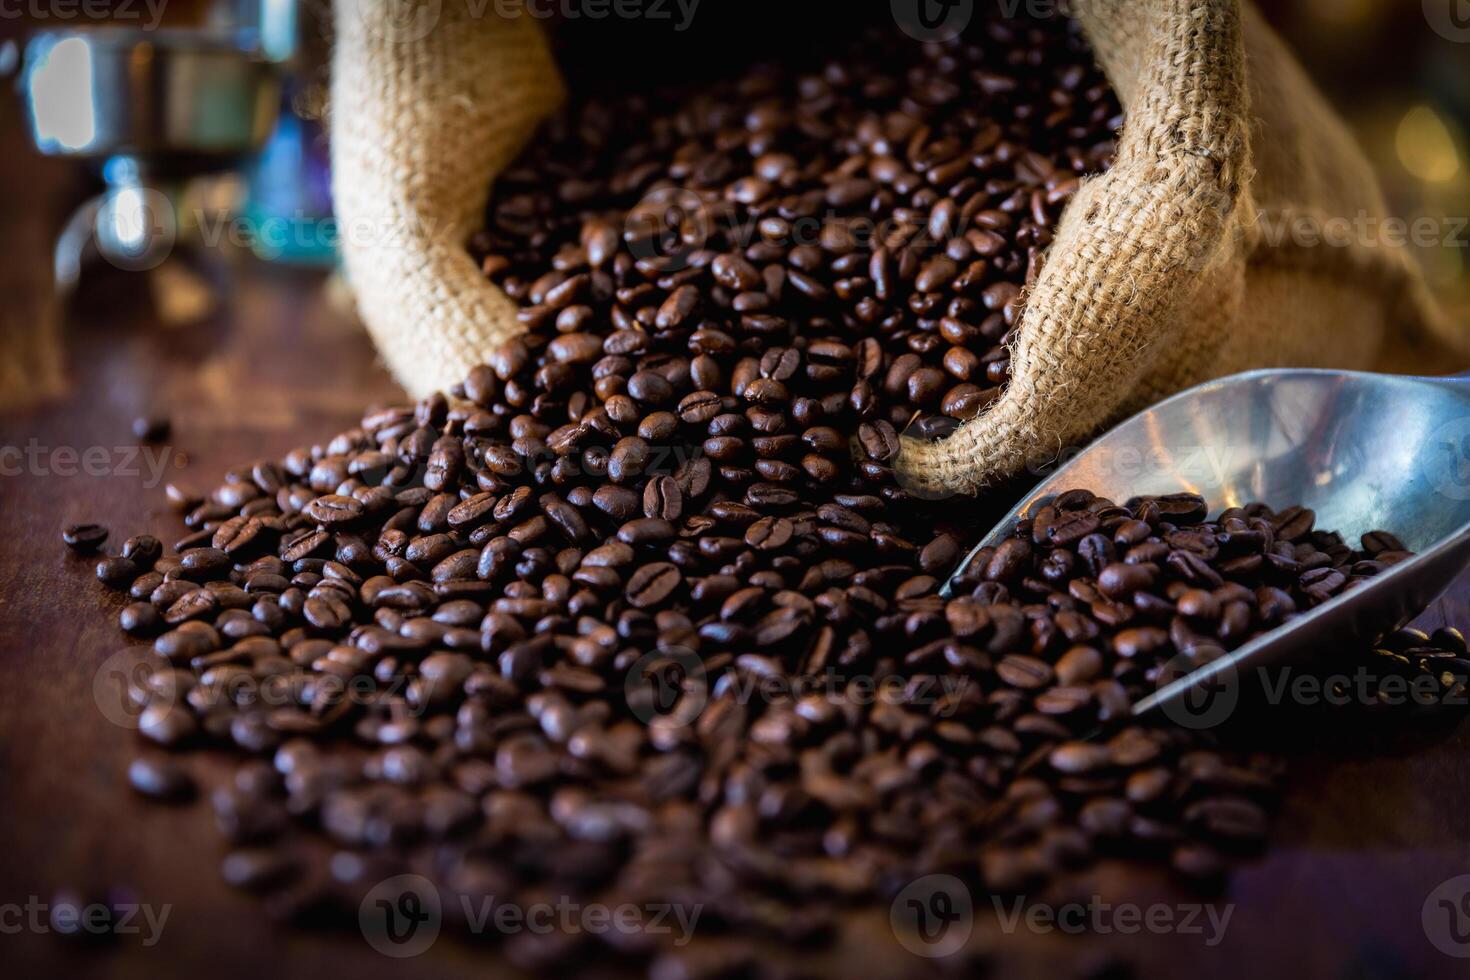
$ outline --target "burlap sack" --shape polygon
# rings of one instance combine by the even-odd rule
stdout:
[[[1240,370],[1270,366],[1452,368],[1465,343],[1447,334],[1407,253],[1378,231],[1385,209],[1374,175],[1345,129],[1254,9],[1235,0],[1075,0],[1074,11],[1124,106],[1126,119],[1113,169],[1085,183],[1066,210],[1041,275],[1026,298],[1007,390],[986,412],[937,444],[906,439],[897,466],[904,483],[925,496],[967,492],[1053,458],[1112,420],[1193,383]],[[493,5],[433,1],[405,22],[397,0],[347,0],[339,5],[332,85],[334,186],[347,266],[364,318],[393,372],[415,394],[449,386],[517,328],[512,302],[485,281],[463,247],[483,216],[491,175],[506,166],[563,92],[537,24],[496,17]]]

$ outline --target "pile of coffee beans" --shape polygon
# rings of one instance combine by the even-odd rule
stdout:
[[[943,871],[980,890],[1023,892],[1107,853],[1152,856],[1206,882],[1265,835],[1280,760],[1222,748],[1218,730],[1132,717],[1130,705],[1173,673],[1206,663],[1406,557],[1392,535],[1373,533],[1354,550],[1302,509],[1235,508],[1209,521],[1200,498],[1183,494],[1113,504],[1081,489],[1055,498],[962,572],[949,598],[938,591],[975,533],[957,507],[910,499],[891,476],[901,428],[973,416],[1006,380],[1005,343],[1055,217],[1082,173],[1105,165],[1118,109],[1066,22],[983,21],[961,41],[921,47],[904,38],[869,38],[810,72],[763,66],[696,92],[596,99],[571,106],[498,184],[477,249],[489,276],[522,304],[525,329],[449,394],[366,412],[359,426],[276,459],[243,464],[207,495],[168,488],[190,531],[167,556],[157,538],[140,534],[96,566],[102,583],[131,595],[119,623],[154,644],[129,690],[143,736],[161,749],[229,745],[246,757],[232,773],[196,766],[230,850],[222,873],[290,918],[356,908],[378,881],[411,869],[451,896],[697,906],[705,933],[817,942],[832,936],[845,909],[886,902],[917,876]],[[518,932],[505,949],[529,968],[611,954],[696,976],[699,944],[672,950],[655,935]],[[1464,639],[1449,631],[1395,636],[1382,667],[1463,687]],[[173,753],[150,751],[128,770],[137,792],[175,802],[196,795],[196,781]],[[80,552],[103,545],[106,529],[78,526],[66,538]],[[864,244],[848,234],[865,220],[881,230]]]
[[[876,502],[733,509],[714,500],[669,532],[641,539],[653,516],[617,519],[553,493],[478,489],[489,443],[464,434],[468,416],[430,398],[415,411],[377,412],[330,444],[236,473],[187,515],[211,540],[184,540],[176,558],[142,536],[99,564],[99,577],[135,594],[123,625],[162,620],[152,669],[133,685],[143,736],[169,749],[226,741],[252,757],[211,797],[222,830],[236,845],[222,868],[231,883],[272,894],[286,914],[340,907],[389,874],[412,867],[455,896],[558,894],[618,903],[676,902],[701,909],[707,928],[809,942],[831,934],[842,907],[885,898],[919,876],[942,871],[990,892],[1023,892],[1103,854],[1156,855],[1190,878],[1210,880],[1264,837],[1280,765],[1276,758],[1221,751],[1216,731],[1130,717],[1130,705],[1176,671],[1206,662],[1407,557],[1393,536],[1375,531],[1355,551],[1301,509],[1235,508],[1206,523],[1202,500],[1186,493],[1117,505],[1078,489],[1040,508],[998,547],[980,552],[946,600],[935,589],[958,555],[953,540],[885,555]],[[1464,688],[1465,640],[1451,630],[1431,638],[1402,631],[1382,663]],[[165,800],[188,799],[193,782],[166,756],[143,756],[128,773],[138,791]],[[507,947],[520,962],[538,966],[587,953],[588,935],[520,934]],[[400,489],[392,476],[403,442],[427,428],[440,434]],[[818,530],[845,512],[848,558],[830,558]],[[452,484],[437,483],[450,445],[464,452]],[[650,498],[684,492],[650,477]],[[619,953],[653,952],[619,934]],[[305,837],[336,850],[310,859]]]
[[[737,78],[627,92],[603,91],[549,122],[518,164],[497,178],[484,232],[471,244],[492,281],[521,303],[529,350],[552,347],[535,385],[509,384],[527,351],[519,349],[495,364],[508,404],[525,411],[537,400],[567,403],[574,420],[590,409],[589,387],[616,421],[656,407],[702,425],[707,394],[684,410],[681,400],[697,392],[728,395],[764,411],[749,423],[758,435],[799,437],[813,427],[877,424],[884,435],[865,442],[880,467],[891,457],[891,427],[936,435],[985,408],[1009,377],[1009,345],[1025,287],[1035,279],[1055,223],[1084,175],[1107,168],[1122,115],[1076,28],[1065,19],[1008,19],[994,8],[966,36],[948,44],[918,45],[889,23],[800,70],[785,64],[754,65]],[[791,423],[776,433],[758,423],[785,414]]]

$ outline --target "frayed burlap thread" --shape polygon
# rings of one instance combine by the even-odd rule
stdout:
[[[1107,424],[1185,387],[1227,373],[1271,365],[1356,368],[1433,364],[1447,371],[1470,362],[1466,332],[1448,329],[1405,250],[1383,241],[1303,242],[1289,234],[1291,224],[1387,214],[1375,177],[1359,148],[1268,26],[1241,0],[1089,0],[1072,6],[1126,112],[1115,165],[1083,184],[1063,214],[1039,276],[1027,292],[1011,354],[1011,382],[989,409],[941,442],[905,438],[895,468],[901,483],[924,497],[969,493],[1059,457]],[[337,6],[332,118],[334,182],[347,266],[364,319],[393,372],[414,396],[451,385],[517,328],[513,303],[485,279],[464,248],[481,220],[491,175],[503,169],[561,97],[561,84],[537,25],[457,0],[444,0],[431,30],[395,21],[396,0],[346,0]],[[354,238],[354,231],[383,227],[403,234],[388,240]]]

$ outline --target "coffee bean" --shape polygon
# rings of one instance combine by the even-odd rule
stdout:
[[[136,417],[133,421],[131,427],[134,437],[143,443],[150,444],[160,443],[168,439],[172,428],[170,420],[166,416],[148,415]]]
[[[180,556],[179,572],[180,576],[195,582],[205,582],[215,577],[226,575],[234,563],[227,553],[220,549],[212,547],[194,547],[183,551]]]
[[[1017,576],[1031,556],[1031,549],[1023,538],[1009,538],[997,547],[985,570],[985,576],[989,581],[1003,582],[1011,580]]]
[[[221,865],[221,874],[228,885],[250,891],[261,891],[277,887],[290,879],[300,871],[295,861],[280,851],[261,848],[235,850],[227,855]]]
[[[206,620],[211,618],[217,613],[221,606],[218,596],[208,588],[195,588],[185,593],[167,608],[163,616],[165,622],[174,627],[188,620]]]
[[[450,509],[446,516],[449,526],[456,529],[476,527],[490,518],[500,499],[491,493],[480,493],[467,499]]]
[[[661,405],[669,402],[673,396],[673,389],[667,379],[654,371],[639,371],[629,378],[627,384],[627,393],[638,402],[646,404]]]
[[[794,527],[789,519],[764,517],[747,527],[745,534],[745,543],[760,551],[774,551],[782,548],[792,539]]]
[[[212,546],[232,556],[244,554],[259,542],[265,527],[262,521],[258,518],[239,515],[226,521],[215,531],[211,540]]]
[[[363,505],[353,497],[330,494],[312,500],[305,508],[303,512],[305,516],[324,527],[329,528],[349,524],[361,517],[363,513]]]
[[[629,603],[638,608],[645,608],[658,605],[665,601],[680,584],[682,576],[675,565],[664,562],[657,562],[639,567],[628,580],[627,592]]]
[[[139,732],[150,739],[166,747],[173,747],[194,736],[198,730],[198,723],[187,707],[173,704],[149,705],[138,718]]]
[[[887,462],[896,457],[899,449],[899,442],[897,434],[892,425],[886,421],[881,419],[871,423],[864,423],[859,427],[858,434],[863,449],[871,459],[881,462]]]
[[[672,522],[678,520],[683,511],[683,498],[677,480],[669,476],[658,476],[648,481],[643,491],[643,507],[645,516]]]
[[[129,782],[138,793],[157,800],[168,802],[182,802],[194,796],[195,788],[192,778],[177,764],[167,759],[153,756],[140,756],[130,763],[128,773]]]
[[[137,602],[127,605],[119,614],[119,626],[126,632],[135,636],[151,636],[163,623],[156,607],[148,602]]]
[[[1150,498],[1152,503],[1162,518],[1176,524],[1191,524],[1203,521],[1207,514],[1207,505],[1203,498],[1194,493],[1176,493]]]
[[[1034,690],[1045,686],[1052,680],[1053,670],[1045,662],[1033,657],[1018,655],[1008,655],[996,665],[996,675],[1006,683],[1024,690]]]
[[[127,558],[115,557],[102,560],[96,567],[95,572],[98,579],[107,588],[119,591],[126,590],[138,576],[141,570],[137,564]]]
[[[107,528],[98,524],[73,524],[64,528],[62,534],[63,541],[71,550],[78,554],[89,554],[95,552],[105,542],[109,533]]]
[[[1092,512],[1069,516],[1048,528],[1048,537],[1051,543],[1059,547],[1070,547],[1098,530],[1101,521]],[[1100,584],[1104,581],[1100,575]],[[1108,591],[1104,584],[1104,592]]]
[[[1120,562],[1115,562],[1106,566],[1098,576],[1098,587],[1107,596],[1114,599],[1123,599],[1131,597],[1134,593],[1151,588],[1156,578],[1156,568],[1148,564],[1132,564]]]
[[[283,560],[289,562],[295,562],[308,557],[320,551],[330,542],[331,538],[330,534],[323,530],[305,530],[287,540],[283,545],[280,555]]]
[[[122,557],[132,560],[142,568],[152,568],[163,554],[163,545],[154,535],[140,534],[129,538],[124,544],[121,551]]]
[[[608,460],[607,471],[608,477],[618,483],[630,482],[643,473],[651,454],[650,447],[646,441],[638,437],[628,437],[618,441],[614,447]]]
[[[1213,879],[1223,875],[1227,868],[1226,862],[1218,851],[1204,844],[1190,842],[1180,844],[1173,850],[1170,861],[1172,867],[1181,874],[1190,879]]]
[[[181,625],[157,638],[154,643],[154,651],[160,656],[175,662],[186,662],[196,657],[218,650],[221,645],[221,639],[217,630],[211,625],[200,622],[189,622]]]
[[[302,613],[307,622],[320,630],[329,631],[339,630],[349,622],[351,613],[350,608],[340,597],[329,595],[321,595],[307,598],[302,607]]]
[[[672,539],[675,534],[674,526],[668,521],[661,518],[637,518],[622,525],[617,532],[617,539],[633,546],[658,544]]]
[[[1071,774],[1083,774],[1108,766],[1110,762],[1110,755],[1106,747],[1090,743],[1078,742],[1070,742],[1058,748],[1051,753],[1049,760],[1052,767],[1060,772]]]
[[[1057,681],[1065,685],[1073,685],[1088,682],[1099,676],[1104,666],[1103,658],[1097,649],[1089,646],[1077,646],[1068,650],[1057,662],[1054,669]]]

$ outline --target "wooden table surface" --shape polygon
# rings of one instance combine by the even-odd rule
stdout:
[[[136,736],[108,720],[93,692],[99,665],[126,645],[114,622],[119,600],[104,595],[85,562],[68,556],[57,535],[65,522],[96,519],[122,534],[147,528],[172,541],[180,531],[145,460],[133,460],[129,420],[144,410],[165,410],[176,423],[162,476],[211,487],[227,466],[321,439],[355,422],[364,404],[395,395],[359,326],[327,302],[321,276],[211,258],[202,265],[219,290],[220,311],[201,325],[160,327],[141,277],[99,277],[55,327],[13,313],[38,299],[10,302],[3,341],[54,351],[55,394],[37,401],[14,388],[0,424],[0,631],[0,959],[10,976],[130,977],[385,976],[405,970],[466,979],[512,973],[494,950],[443,938],[420,958],[402,962],[380,956],[353,932],[326,934],[275,927],[255,900],[224,885],[217,870],[224,849],[205,803],[167,809],[134,798],[123,776]],[[1449,723],[1418,730],[1359,726],[1290,745],[1289,791],[1266,854],[1235,874],[1224,893],[1204,900],[1230,916],[1222,940],[1194,933],[1061,935],[1006,929],[982,900],[969,953],[938,961],[915,958],[891,941],[885,911],[853,916],[834,948],[797,964],[848,977],[973,972],[988,963],[998,976],[1068,976],[1125,961],[1149,977],[1364,978],[1470,976],[1470,960],[1451,957],[1431,943],[1457,925],[1467,943],[1450,949],[1470,956],[1470,898],[1456,922],[1432,902],[1426,931],[1425,902],[1441,883],[1470,871],[1470,726]],[[171,911],[157,943],[146,947],[138,934],[84,947],[16,925],[21,907],[71,889],[88,895],[110,887]],[[1108,864],[1096,869],[1083,884],[1100,902],[1181,905],[1201,902],[1158,872]],[[63,199],[72,185],[32,162],[24,188],[0,180],[5,223],[12,204]],[[1466,622],[1469,579],[1436,611]],[[90,448],[109,472],[91,476],[79,472]],[[6,225],[8,263],[18,226]],[[1295,733],[1262,736],[1297,743]],[[29,334],[57,329],[49,342]]]

